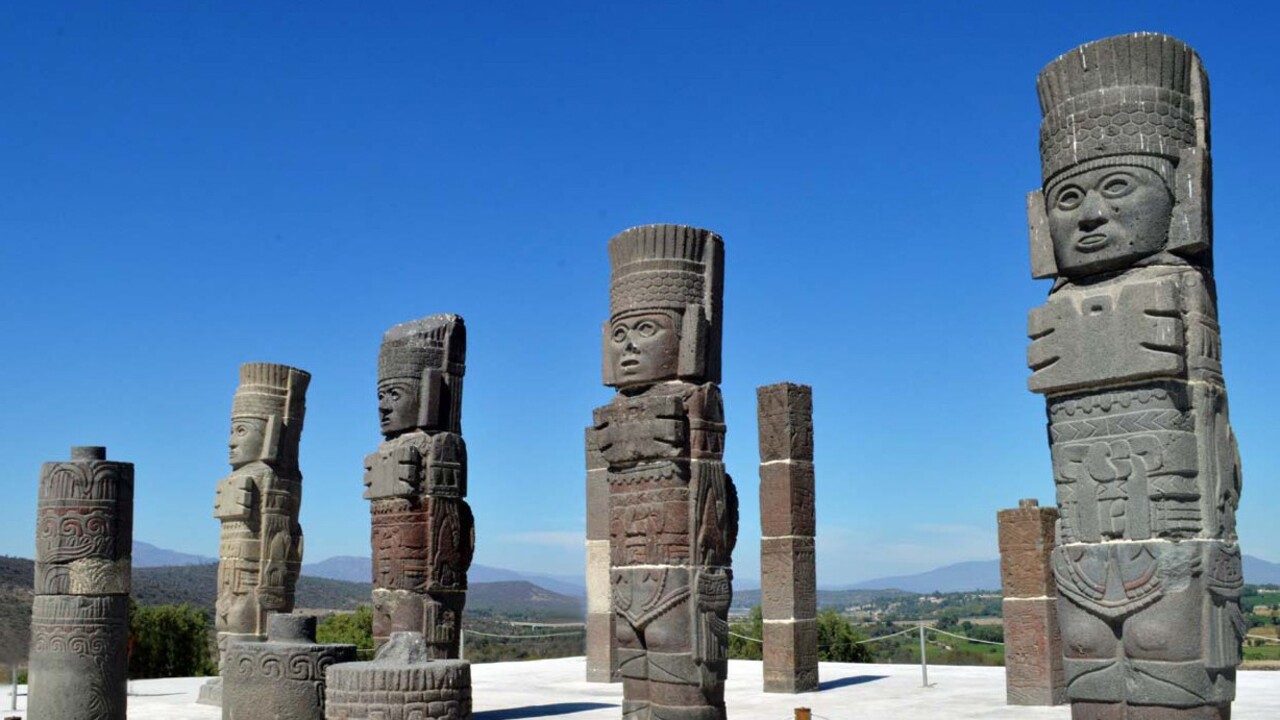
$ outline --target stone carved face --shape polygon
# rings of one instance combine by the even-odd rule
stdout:
[[[389,380],[379,383],[377,393],[381,433],[389,438],[416,428],[419,412],[419,381],[401,378]]]
[[[678,371],[680,336],[680,315],[673,312],[654,311],[625,316],[612,321],[610,335],[606,347],[609,363],[613,367],[618,386],[629,386],[655,383],[676,378]]]
[[[266,420],[261,418],[242,417],[233,418],[229,441],[229,463],[234,469],[262,459],[266,432]]]
[[[1114,166],[1093,169],[1068,178],[1057,184],[1046,199],[1050,233],[1059,274],[1068,277],[1084,274],[1120,269],[1162,250],[1166,243],[1174,201],[1161,176],[1151,169],[1137,166]]]

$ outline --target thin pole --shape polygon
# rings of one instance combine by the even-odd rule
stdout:
[[[460,625],[459,630],[459,660],[465,660],[465,631]]]
[[[16,711],[17,709],[18,687],[18,664],[11,664],[10,672],[11,670],[12,691],[11,710]]]
[[[928,679],[926,653],[925,625],[922,622],[919,626],[919,639],[921,658],[922,682],[923,687],[929,687]]]

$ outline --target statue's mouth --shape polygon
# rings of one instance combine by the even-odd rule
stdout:
[[[636,366],[640,364],[639,359],[635,358],[625,358],[620,363],[620,367],[625,368],[631,368]]]
[[[1094,233],[1083,237],[1076,241],[1076,248],[1081,252],[1088,253],[1096,251],[1106,246],[1110,242],[1110,238],[1106,234]]]

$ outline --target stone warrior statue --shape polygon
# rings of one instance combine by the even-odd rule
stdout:
[[[1046,396],[1049,436],[1060,517],[1053,556],[1068,695],[1076,720],[1167,719],[1225,720],[1229,715],[1244,626],[1238,602],[1243,577],[1234,521],[1242,478],[1223,381],[1212,265],[1208,86],[1199,57],[1184,43],[1160,34],[1135,34],[1088,43],[1054,60],[1039,75],[1043,188],[1029,196],[1033,276],[1055,280],[1047,303],[1029,313],[1029,389]]]
[[[374,642],[380,647],[394,631],[422,632],[431,659],[457,658],[469,568],[474,550],[474,520],[466,496],[466,448],[461,433],[461,406],[466,347],[465,325],[459,315],[441,314],[398,325],[385,332],[378,359],[378,402],[381,431],[385,438],[376,451],[365,458],[364,497],[371,500],[372,523]]]
[[[246,363],[240,367],[240,382],[233,399],[228,457],[233,472],[218,482],[213,515],[222,522],[215,623],[222,652],[230,636],[266,639],[268,613],[291,613],[303,552],[303,537],[299,522],[302,482],[298,459],[305,408],[305,395],[310,379],[309,373],[289,366],[269,363]]]
[[[612,603],[615,611],[619,669],[624,685],[623,716],[631,720],[708,720],[724,718],[728,607],[731,599],[731,555],[737,536],[738,508],[736,492],[722,462],[725,427],[719,385],[723,258],[722,238],[706,230],[676,225],[654,225],[628,229],[608,242],[612,269],[610,320],[603,326],[604,384],[619,391],[611,403],[594,411],[594,443],[608,464]]]

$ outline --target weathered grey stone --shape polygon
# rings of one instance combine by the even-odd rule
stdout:
[[[619,390],[611,404],[596,409],[588,447],[597,449],[607,466],[612,590],[619,671],[623,681],[623,716],[635,720],[666,718],[713,720],[725,717],[723,687],[727,661],[727,612],[731,594],[730,556],[737,537],[737,495],[722,461],[725,426],[719,389],[723,240],[709,231],[678,225],[651,225],[626,230],[608,243],[612,269],[610,319],[604,326],[604,383]]]
[[[134,482],[133,464],[107,460],[104,447],[72,447],[70,461],[43,464],[39,482],[35,569],[35,585],[30,634],[30,676],[28,717],[32,720],[124,720],[126,713],[128,606]]]
[[[232,407],[228,457],[233,472],[217,483],[214,516],[222,522],[215,624],[223,647],[230,636],[266,637],[269,613],[291,613],[302,560],[303,539],[299,519],[303,479],[299,467],[299,446],[305,413],[305,396],[310,380],[309,373],[283,364],[243,363]]]
[[[1238,451],[1228,418],[1213,278],[1207,79],[1198,56],[1182,42],[1159,34],[1136,34],[1090,42],[1053,61],[1040,73],[1042,188],[1028,200],[1034,276],[1056,279],[1048,302],[1029,315],[1029,388],[1045,395],[1058,506],[1057,545],[1052,554],[1068,696],[1076,718],[1228,718],[1244,627],[1238,600],[1242,581],[1234,518],[1241,485]]]
[[[385,333],[378,358],[378,394],[380,426],[385,439],[375,452],[365,457],[364,498],[371,500],[372,526],[374,640],[380,646],[394,631],[419,631],[435,658],[457,658],[469,568],[474,550],[474,518],[465,498],[467,490],[467,455],[461,432],[461,405],[466,349],[466,328],[460,316],[443,314],[397,325]]]
[[[32,720],[124,720],[126,713],[128,622],[128,595],[36,595],[33,601],[28,716]]]
[[[326,720],[467,720],[472,717],[470,666],[466,661],[431,659],[437,652],[427,644],[419,632],[394,632],[378,652],[373,661],[342,664],[329,668],[326,695]]]
[[[222,671],[222,717],[226,720],[322,720],[325,716],[325,672],[335,664],[353,662],[356,658],[356,646],[345,644],[317,644],[315,640],[316,620],[312,615],[272,614],[268,621],[268,634],[265,641],[256,639],[231,639],[226,650]]]

